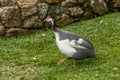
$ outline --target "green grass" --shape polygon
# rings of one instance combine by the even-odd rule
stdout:
[[[76,66],[72,66],[73,62],[73,60],[68,60],[65,64],[61,65],[57,65],[57,62],[65,56],[60,52],[56,46],[55,42],[54,35],[51,30],[48,29],[39,33],[33,34],[31,35],[14,38],[0,38],[0,80],[119,80],[120,78],[120,13],[115,13],[113,14],[105,15],[105,16],[85,21],[73,23],[73,24],[63,27],[61,27],[61,29],[71,31],[81,35],[87,38],[93,43],[98,59],[86,59],[78,61]],[[46,37],[41,35],[46,34]]]

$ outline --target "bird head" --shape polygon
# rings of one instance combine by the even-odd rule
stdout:
[[[54,26],[54,20],[53,19],[50,15],[48,16],[44,19],[44,21],[47,25]]]
[[[55,33],[57,30],[54,25],[54,21],[52,17],[50,15],[48,16],[44,19],[44,21],[47,25],[51,26],[51,28]]]

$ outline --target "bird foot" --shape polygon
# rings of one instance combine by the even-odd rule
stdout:
[[[74,60],[72,67],[76,67],[76,62],[78,61]]]
[[[75,61],[77,60],[74,60],[73,65],[75,66],[77,62]]]
[[[59,65],[65,63],[67,59],[65,58],[64,58],[58,62],[57,65]]]
[[[76,62],[78,61],[74,60],[73,65],[70,66],[74,68],[76,67]]]

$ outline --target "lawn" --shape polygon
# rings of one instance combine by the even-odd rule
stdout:
[[[0,80],[120,80],[120,13],[114,13],[112,14],[107,15],[100,17],[98,17],[94,19],[78,22],[72,24],[67,26],[61,27],[60,26],[61,29],[71,31],[81,35],[85,37],[90,40],[93,44],[95,48],[96,56],[97,54],[98,59],[88,59],[80,60],[78,61],[76,66],[72,66],[73,62],[73,60],[68,60],[65,64],[61,65],[57,65],[57,62],[64,57],[66,56],[62,54],[61,53],[56,46],[53,32],[49,29],[45,29],[45,30],[38,33],[26,36],[19,37],[13,38],[0,38]]]

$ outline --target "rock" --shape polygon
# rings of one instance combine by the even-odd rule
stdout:
[[[2,24],[6,27],[19,27],[21,25],[20,12],[19,8],[17,6],[13,6],[11,7],[6,7],[0,8],[0,19],[2,20],[0,20]]]
[[[10,28],[6,33],[6,35],[4,36],[8,37],[21,36],[30,34],[30,31],[28,30],[17,28]]]
[[[79,0],[77,1],[81,4],[87,1],[88,0]]]
[[[66,14],[66,15],[70,16],[70,12],[69,12],[68,8],[64,7],[60,7],[60,11],[62,14]]]
[[[70,14],[68,8],[64,7],[54,6],[50,6],[48,13],[49,15],[53,15],[51,16],[53,17],[55,21],[59,19],[60,19],[61,15],[66,14],[64,15],[70,16]],[[58,25],[60,25],[59,21],[58,20]],[[61,22],[61,21],[60,20],[60,22]]]
[[[71,14],[71,16],[76,17],[81,16],[82,15],[84,11],[83,12],[82,8],[78,7],[70,7],[69,10]]]
[[[35,21],[34,19],[33,28],[42,28],[43,27],[43,23],[40,19],[36,19]]]
[[[44,0],[48,3],[59,3],[63,0]]]
[[[83,15],[83,19],[86,19],[84,20],[89,19],[94,17],[94,15],[91,10],[86,10],[88,11],[85,11]]]
[[[23,19],[26,17],[31,15],[37,12],[37,8],[36,3],[37,5],[38,0],[18,0],[17,2],[21,10],[22,18]]]
[[[0,23],[0,36],[4,36],[3,35],[5,32],[4,26]]]
[[[39,3],[45,3],[47,1],[43,0],[38,0]]]
[[[0,7],[11,6],[16,3],[17,0],[0,0]]]
[[[63,6],[72,7],[70,6],[74,6],[79,3],[75,0],[66,0],[62,2],[61,5]]]
[[[64,26],[73,22],[73,19],[68,16],[69,15],[63,14],[57,19],[56,24],[58,26]]]
[[[93,11],[99,15],[104,15],[107,11],[108,13],[108,8],[106,2],[103,0],[91,0],[91,6]]]
[[[38,0],[18,0],[17,2],[19,6],[26,7],[28,7],[33,6],[37,4]]]
[[[69,15],[69,10],[65,7],[54,6],[50,6],[48,13],[49,14],[57,17],[58,15],[62,15],[63,13]]]
[[[37,16],[33,16],[30,18],[25,20],[24,23],[23,28],[38,28],[43,27],[43,24],[41,20],[37,18],[39,17]]]
[[[115,0],[114,5],[112,5],[116,8],[120,8],[120,0]]]
[[[48,8],[49,7],[47,3],[39,3],[38,6],[38,14],[41,19],[44,19],[45,18],[47,14]]]
[[[61,7],[57,6],[52,5],[54,6],[50,6],[49,11],[48,13],[52,15],[58,15],[62,12],[60,12],[60,8]]]

